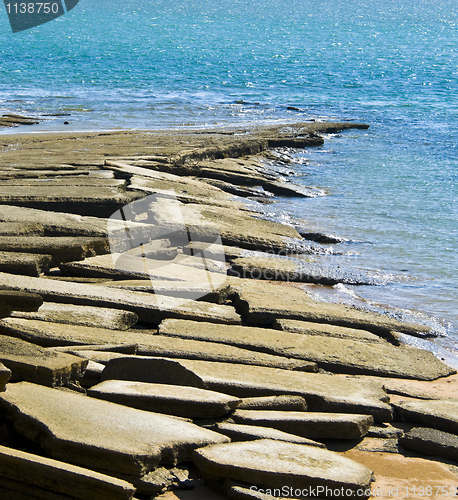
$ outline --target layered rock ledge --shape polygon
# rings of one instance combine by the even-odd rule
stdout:
[[[285,224],[269,216],[268,206],[279,196],[308,198],[327,194],[320,189],[295,184],[291,148],[311,148],[324,144],[323,134],[367,128],[365,124],[316,122],[215,130],[98,132],[0,136],[0,483],[8,499],[172,499],[213,498],[265,498],[265,492],[287,491],[290,499],[299,490],[314,498],[367,498],[408,486],[437,485],[442,493],[456,492],[458,380],[455,370],[426,350],[400,345],[402,335],[429,337],[430,328],[344,305],[319,302],[306,293],[304,283],[384,286],[386,279],[375,270],[366,272],[320,263],[319,256],[345,254],[345,240],[309,230],[304,221]],[[1,117],[0,125],[32,124],[28,117]],[[396,472],[385,465],[394,462]]]

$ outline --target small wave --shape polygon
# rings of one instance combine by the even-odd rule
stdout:
[[[361,297],[353,290],[349,288],[345,285],[341,283],[337,284],[332,287],[340,294],[346,295],[352,298],[356,299],[361,300]]]
[[[404,334],[399,334],[399,337],[402,343],[410,346],[415,347],[432,352],[435,356],[454,368],[458,370],[457,344],[446,346],[442,345],[444,343],[442,339],[440,344],[434,340],[428,340]]]
[[[83,107],[76,106],[74,107],[68,107],[66,106],[62,108],[62,111],[67,112],[73,111],[74,112],[93,112],[94,110],[95,109],[90,109]]]

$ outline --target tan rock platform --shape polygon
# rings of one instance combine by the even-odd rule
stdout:
[[[106,365],[111,359],[119,358],[126,356],[123,353],[103,350],[92,350],[87,346],[83,346],[87,349],[77,349],[73,350],[70,346],[63,347],[51,347],[47,349],[56,350],[60,352],[67,352],[67,353],[82,357],[98,364]],[[82,347],[81,345],[76,347]],[[135,354],[134,352],[129,354]]]
[[[0,394],[0,406],[14,423],[15,429],[26,437],[39,443],[52,458],[124,478],[129,477],[134,480],[145,475],[160,463],[174,464],[178,461],[189,460],[193,449],[210,444],[228,442],[227,437],[171,417],[139,410],[92,398],[73,392],[66,392],[24,382],[16,384],[8,384],[7,391]]]
[[[17,318],[7,318],[0,321],[0,333],[17,337],[47,347],[79,345],[84,346],[94,344],[94,350],[99,345],[116,343],[137,346],[136,352],[144,356],[154,356],[224,362],[263,366],[293,370],[316,372],[317,368],[316,363],[297,359],[292,359],[287,357],[262,353],[229,345],[168,337],[157,335],[155,330],[139,329],[130,329],[126,331],[115,331],[104,328],[94,328],[85,326],[69,325]]]
[[[361,498],[366,498],[370,495],[364,495],[364,490],[368,489],[372,480],[372,471],[366,467],[327,450],[309,446],[269,440],[254,441],[210,446],[194,452],[194,460],[205,477],[231,479],[244,482],[262,488],[281,488],[285,485],[294,488],[309,491],[311,487],[315,491],[311,496],[319,496],[325,498],[335,498],[333,490],[349,490],[347,497],[356,496],[356,490],[362,490]],[[329,489],[326,495],[326,485]]]
[[[26,291],[39,294],[48,301],[61,302],[70,302],[74,304],[108,307],[135,312],[142,321],[157,324],[166,317],[174,317],[234,323],[240,323],[240,318],[233,308],[228,306],[189,301],[183,305],[178,299],[170,298],[168,303],[170,307],[166,311],[158,307],[155,297],[151,294],[124,290],[115,290],[95,284],[89,288],[85,284],[60,281],[53,281],[41,278],[21,277],[5,273],[0,273],[0,290],[11,290]]]
[[[226,421],[209,426],[210,429],[225,435],[229,437],[232,442],[246,441],[263,439],[276,440],[299,444],[306,444],[312,446],[316,446],[321,448],[325,448],[325,445],[316,441],[302,437],[296,434],[286,432],[273,428],[265,426],[250,425],[236,424]]]
[[[456,374],[443,378],[434,381],[423,381],[392,379],[384,379],[384,386],[393,399],[397,401],[402,400],[404,396],[420,399],[458,399],[458,375]]]
[[[94,500],[131,500],[135,491],[133,485],[125,481],[66,463],[17,450],[0,446],[0,471],[1,495],[9,500],[23,500],[27,499],[42,500],[81,500],[82,498]]]
[[[88,392],[89,396],[109,401],[138,409],[160,413],[180,416],[190,418],[217,418],[225,415],[232,411],[238,406],[240,399],[223,394],[192,387],[137,382],[117,380],[107,380],[91,388]]]
[[[62,262],[81,260],[90,255],[104,254],[109,251],[108,241],[104,238],[94,238],[82,236],[73,237],[61,236],[50,237],[44,236],[20,236],[16,237],[10,236],[0,236],[0,251],[7,252],[29,253],[33,255],[37,254],[41,254],[52,257],[49,266],[54,267],[58,265]]]
[[[379,335],[360,329],[343,327],[325,323],[317,323],[305,321],[283,319],[279,318],[274,324],[273,327],[280,330],[292,333],[311,335],[318,335],[330,337],[340,338],[362,342],[380,343],[381,339]],[[390,342],[394,339],[389,338]]]
[[[52,255],[15,252],[2,252],[0,254],[0,271],[23,275],[34,276],[39,276],[40,273],[49,271],[53,260]]]
[[[17,312],[13,313],[12,317],[53,322],[67,324],[104,328],[112,330],[127,330],[137,322],[138,318],[136,314],[132,312],[106,308],[86,306],[79,306],[71,304],[62,304],[50,302],[44,302],[36,312],[23,313]]]
[[[64,353],[54,352],[17,338],[11,337],[4,335],[0,335],[0,361],[12,372],[11,381],[26,381],[54,387],[55,386],[64,385],[68,382],[78,380],[83,374],[88,361],[80,357]]]
[[[370,427],[373,423],[373,417],[366,415],[359,415],[332,413],[304,412],[265,410],[236,410],[231,417],[237,424],[262,426],[269,427],[300,436],[313,439],[353,439],[360,438],[367,434]]]
[[[284,395],[282,396],[271,396],[261,397],[243,398],[238,407],[239,409],[256,410],[269,410],[302,411],[306,411],[307,407],[305,399],[301,396]]]
[[[51,209],[58,212],[70,211],[82,215],[91,215],[97,211],[103,217],[108,217],[117,209],[144,195],[140,193],[128,192],[112,186],[82,186],[78,185],[66,186],[61,186],[57,189],[51,186],[31,186],[10,186],[0,187],[0,203],[38,209]]]
[[[26,311],[24,312],[36,311],[44,301],[40,295],[33,293],[28,293],[21,290],[16,290],[6,289],[4,290],[0,290],[0,318],[10,315],[12,311]]]
[[[111,254],[88,258],[80,262],[74,262],[60,266],[62,271],[67,275],[73,275],[122,279],[148,279],[152,281],[152,286],[158,281],[178,281],[177,285],[188,283],[194,286],[203,286],[207,285],[208,293],[212,290],[208,283],[223,284],[226,278],[226,270],[224,266],[220,269],[215,267],[213,272],[204,268],[198,269],[189,265],[190,257],[183,259],[181,255],[172,260],[159,260],[151,258],[143,258],[132,256],[121,256],[115,263]]]
[[[458,462],[458,435],[452,434],[435,429],[420,427],[415,427],[400,438],[400,444],[405,448],[416,452],[425,456],[435,456],[442,457]]]
[[[233,325],[214,325],[206,323],[168,319],[162,322],[159,327],[159,334],[189,339],[217,342],[260,351],[315,362],[322,368],[336,372],[354,374],[393,376],[423,380],[432,380],[455,373],[452,368],[439,361],[432,353],[411,347],[396,347],[386,343],[362,343],[352,340],[314,335],[309,335]]]
[[[43,225],[37,222],[12,222],[0,221],[0,235],[5,236],[13,236],[40,235],[44,236],[44,229]],[[2,215],[1,208],[0,208],[0,219]],[[2,173],[0,173],[1,178]]]
[[[265,489],[266,488],[253,489],[250,485],[230,480],[226,480],[223,485],[223,490],[227,498],[234,500],[266,500],[267,495],[278,494],[282,493],[281,489]],[[290,496],[291,490],[287,488],[282,492],[288,495],[288,500],[301,500],[298,496]],[[286,500],[286,497],[275,495],[276,500]]]
[[[380,336],[390,337],[393,330],[412,335],[430,333],[430,328],[422,325],[416,325],[399,322],[386,316],[357,310],[340,304],[319,303],[308,296],[301,290],[290,287],[286,287],[250,280],[233,279],[231,283],[234,296],[234,302],[244,318],[248,323],[256,325],[271,324],[280,318],[324,323],[365,330]]]
[[[381,385],[375,382],[316,373],[299,372],[274,368],[227,363],[187,360],[175,360],[163,358],[149,358],[142,366],[141,357],[128,362],[125,358],[114,359],[109,362],[103,373],[104,379],[118,379],[194,386],[228,394],[241,398],[245,397],[290,394],[303,396],[310,411],[356,413],[373,415],[376,420],[390,421],[392,417],[391,407],[387,404],[388,398]]]
[[[439,399],[437,400],[411,401],[399,402],[394,404],[396,410],[405,421],[409,422],[421,424],[421,425],[438,429],[456,434],[458,434],[458,399]]]
[[[98,237],[105,238],[107,235],[107,220],[96,216],[83,216],[71,213],[55,212],[51,210],[42,210],[11,205],[0,205],[0,222],[13,224],[18,228],[15,233],[8,235],[15,236],[24,231],[26,236],[29,232],[44,235],[44,231],[48,236],[73,236]],[[62,176],[62,168],[57,168],[56,172]],[[137,223],[138,230],[142,230],[143,224]],[[34,173],[29,171],[29,175],[40,175],[40,172]]]

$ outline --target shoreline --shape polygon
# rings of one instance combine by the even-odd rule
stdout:
[[[220,141],[223,137],[235,138],[235,136],[250,140],[254,135],[258,141],[261,136],[264,141],[263,145],[256,144],[255,148],[257,151],[255,155],[264,151],[268,151],[275,146],[265,140],[266,134],[277,133],[281,129],[288,130],[286,135],[297,134],[298,127],[303,133],[307,134],[312,133],[314,139],[306,141],[301,144],[294,140],[289,139],[289,144],[300,147],[305,147],[319,145],[316,134],[322,133],[327,134],[339,132],[346,129],[357,128],[368,128],[368,125],[360,124],[356,124],[350,121],[340,122],[309,122],[284,123],[280,125],[260,125],[256,127],[250,127],[229,125],[226,127],[212,127],[209,129],[198,127],[187,127],[184,129],[165,129],[145,130],[141,129],[133,130],[112,130],[85,132],[66,131],[40,132],[31,131],[23,134],[23,130],[10,134],[4,134],[4,138],[14,138],[17,140],[24,140],[31,143],[25,146],[24,150],[34,148],[33,143],[42,141],[49,142],[57,141],[83,140],[88,142],[89,147],[82,148],[80,151],[75,150],[71,153],[83,153],[83,155],[90,151],[92,141],[104,137],[110,137],[118,147],[121,142],[121,151],[117,146],[114,156],[130,151],[130,146],[125,144],[131,136],[144,138],[151,137],[172,138],[176,135],[183,137],[186,143],[186,137],[193,137],[201,135],[210,137],[216,135]],[[332,248],[333,243],[339,244],[339,238],[327,241],[327,238],[331,235],[324,234],[315,228],[307,233],[300,234],[302,238],[320,243],[324,240],[325,246],[321,248]],[[374,310],[379,312],[388,314],[390,310],[397,310],[396,304],[390,303],[376,303]],[[283,192],[281,189],[273,194],[277,197],[285,199],[289,195],[296,195],[287,191]],[[411,311],[407,311],[408,317],[407,321],[422,321],[421,318],[415,319],[415,310]],[[368,302],[370,308],[374,308],[373,301],[362,298],[356,300],[364,306],[364,302]],[[301,221],[293,217],[289,223],[293,224],[295,228],[300,228]],[[224,146],[222,151],[217,151],[216,156],[223,156],[227,154],[231,155],[233,152],[224,151]],[[286,170],[288,167],[288,163],[279,157],[276,159]],[[286,223],[274,215],[273,218],[269,215],[268,219],[284,224]],[[244,200],[248,201],[250,193],[246,193],[240,192],[240,197],[249,196]],[[4,149],[2,153],[10,153],[7,144],[3,144]],[[247,209],[256,212],[256,208],[250,201],[251,206]],[[236,152],[236,157],[243,154],[246,150]],[[316,254],[324,253],[326,257],[326,251],[321,252],[310,251],[311,254],[318,253]],[[321,283],[322,284],[337,284],[342,282],[336,279],[335,283]],[[326,301],[328,292],[325,292],[322,300]],[[362,284],[350,282],[342,284],[356,285]],[[267,159],[275,162],[276,158],[271,156]],[[20,153],[18,154],[13,154],[13,157],[19,156],[20,161],[22,161]],[[101,161],[106,153],[103,153],[102,157],[99,156],[98,161]],[[201,156],[198,154],[192,161],[197,160]],[[304,194],[307,198],[309,194],[313,196],[313,192]],[[452,353],[448,353],[453,358],[457,358]],[[257,208],[261,208],[260,215],[262,218],[262,206]],[[215,150],[209,156],[215,156]],[[338,257],[340,252],[338,250],[335,255]],[[262,203],[269,202],[266,198]],[[379,272],[376,268],[373,273]],[[184,162],[189,161],[185,157]],[[305,193],[299,193],[300,197]],[[332,265],[338,267],[338,263]],[[456,361],[452,365],[457,366]],[[17,152],[16,147],[12,150]],[[171,141],[166,141],[168,145]],[[60,149],[63,144],[59,144]],[[357,287],[352,289],[357,291]],[[16,161],[14,158],[10,161]],[[370,281],[366,284],[372,284]],[[375,281],[374,284],[380,284]],[[441,317],[436,319],[440,321]],[[232,194],[236,194],[235,190]],[[316,284],[320,284],[319,280]]]
[[[126,144],[131,137],[141,138],[139,142],[144,146],[144,142],[149,138],[155,137],[166,142],[167,146],[159,146],[159,148],[166,148],[170,145],[170,141],[164,138],[172,139],[176,135],[184,139],[185,144],[189,139],[198,136],[216,136],[219,142],[224,138],[228,144],[237,136],[242,140],[247,138],[249,143],[254,137],[257,142],[255,146],[255,155],[272,149],[280,141],[270,141],[265,137],[271,134],[278,134],[280,130],[284,130],[280,135],[290,136],[283,144],[299,147],[312,147],[324,142],[316,134],[322,133],[327,134],[339,132],[343,130],[352,128],[361,129],[369,128],[369,126],[364,124],[356,124],[350,121],[344,122],[307,122],[283,123],[280,125],[260,125],[256,127],[252,127],[228,125],[227,127],[212,127],[208,129],[199,127],[186,127],[185,129],[127,130],[113,130],[85,132],[66,131],[40,132],[32,132],[23,133],[23,130],[17,132],[12,134],[6,134],[2,137],[7,138],[13,138],[16,140],[22,140],[30,143],[25,145],[24,150],[35,148],[34,143],[43,141],[53,143],[53,141],[86,141],[85,147],[78,150],[71,151],[79,157],[81,152],[83,156],[88,155],[93,146],[92,142],[98,140],[98,138],[110,138],[116,145],[113,157],[129,152],[132,148],[130,144]],[[301,237],[312,242],[325,243],[325,246],[321,246],[321,251],[308,248],[306,253],[315,254],[327,254],[326,249],[330,249],[331,254],[333,254],[333,248],[339,248],[331,244],[339,244],[339,238],[332,240],[327,240],[329,235],[319,232],[315,228],[307,233],[307,230],[302,229]],[[366,283],[363,281],[357,282],[351,280],[347,283],[338,279],[334,281],[332,279],[328,282],[313,281],[310,283],[329,285],[342,283],[351,285],[372,284],[370,280]],[[383,313],[389,313],[390,310],[396,310],[396,305],[391,303],[387,304],[379,303],[374,310]],[[285,199],[285,195],[304,196],[303,192],[297,193],[279,190],[273,196]],[[290,137],[298,134],[298,130],[302,130],[299,134],[312,134],[312,139],[308,138],[304,143]],[[210,153],[210,157],[231,155],[234,151],[225,151],[223,146],[222,151],[215,151],[217,147]],[[283,164],[283,169],[288,169],[288,162],[283,159],[270,156],[266,159],[274,162],[277,160],[279,164]],[[258,210],[262,218],[262,205],[253,206],[252,200],[247,206],[248,210],[256,212]],[[15,161],[19,155],[19,161],[23,161],[20,152],[14,147],[11,162]],[[249,145],[247,150],[245,144],[245,149],[236,152],[235,157],[243,155],[246,152],[251,153]],[[295,228],[300,228],[301,221],[294,218],[288,224],[293,224]],[[68,154],[67,148],[62,148],[62,142],[58,143],[59,154]],[[271,215],[266,219],[285,224],[285,222],[281,220],[275,215],[272,219]],[[245,200],[247,203],[252,193],[240,192],[239,195],[243,197],[248,196]],[[190,161],[198,161],[199,157],[206,158],[205,153],[202,156],[199,152]],[[364,309],[364,302],[372,303],[372,300],[361,299],[357,299]],[[97,158],[96,163],[101,161],[108,154],[104,152]],[[2,145],[4,148],[3,153],[11,153],[6,143]],[[326,302],[328,293],[326,291],[322,299]],[[339,262],[332,264],[332,267],[340,267]],[[406,321],[415,321],[416,317],[411,317]],[[305,193],[306,197],[315,195],[313,193]],[[179,162],[185,162],[190,160],[186,157]],[[268,203],[269,199],[263,199],[262,203]],[[166,149],[165,156],[172,154]],[[338,257],[340,253],[338,250],[335,255]],[[207,147],[204,140],[203,149]],[[285,256],[292,252],[287,250]],[[378,274],[378,270],[374,269],[373,272]],[[237,194],[236,190],[230,194]],[[376,281],[373,284],[382,284]],[[415,316],[415,311],[410,312]],[[148,146],[147,149],[155,149]],[[453,358],[457,357],[450,353]],[[78,165],[74,161],[74,166]],[[291,256],[295,256],[293,251]],[[357,287],[352,289],[357,291]],[[258,142],[261,137],[261,143]],[[134,156],[139,155],[136,152]],[[452,365],[456,366],[457,362]]]
[[[344,468],[343,455],[373,468],[377,487],[392,486],[397,476],[377,463],[391,455],[405,467],[424,468],[431,440],[435,442],[434,479],[444,485],[456,480],[456,469],[450,468],[438,442],[455,436],[453,409],[443,417],[442,435],[412,434],[414,426],[431,427],[432,408],[438,397],[456,406],[456,372],[427,351],[399,346],[402,335],[428,337],[430,329],[343,305],[315,302],[298,287],[302,283],[375,284],[376,274],[309,262],[311,257],[339,251],[337,247],[303,238],[296,228],[257,216],[273,196],[308,196],[312,194],[263,164],[277,147],[307,147],[323,144],[321,134],[368,126],[364,124],[309,122],[235,130],[135,131],[3,135],[0,204],[1,300],[6,304],[0,326],[0,354],[5,392],[0,392],[0,445],[15,450],[26,427],[33,430],[24,437],[36,441],[26,451],[70,463],[126,482],[152,498],[170,489],[207,484],[231,498],[247,498],[250,483],[274,488],[288,461],[303,453],[303,459]],[[154,435],[141,424],[146,408],[131,409],[143,389],[133,387],[132,381],[161,386],[161,395],[150,392],[144,401],[150,411],[171,412],[183,441],[176,444],[174,434]],[[111,407],[102,398],[117,403],[120,420],[133,420],[126,452],[107,436],[116,428],[104,428]],[[342,485],[367,489],[373,473],[365,467],[357,478],[342,479]],[[219,402],[213,409],[196,400],[186,400],[195,389],[212,392]],[[131,388],[111,389],[110,398],[96,395],[101,382],[131,381]],[[262,470],[262,461],[248,464],[239,457],[254,452],[275,464],[273,473]],[[302,469],[286,480],[310,488],[309,471]],[[162,450],[157,456],[140,444],[135,433],[142,433]],[[177,385],[174,411],[158,400]],[[82,456],[59,444],[55,436],[64,436]],[[50,420],[40,405],[49,406],[63,418]],[[290,437],[267,437],[266,430],[286,432]],[[145,457],[141,470],[128,457]],[[336,484],[320,469],[322,484]],[[268,282],[278,280],[294,285],[288,288]],[[172,425],[163,414],[156,425]],[[97,428],[97,444],[86,426]],[[86,422],[85,405],[95,417]],[[427,405],[414,412],[408,404]],[[418,483],[414,473],[403,481]],[[243,469],[243,479],[231,467]],[[275,422],[269,419],[268,412],[276,412]],[[245,205],[246,198],[258,212]],[[71,391],[49,389],[62,386]],[[20,483],[10,486],[19,492]],[[7,341],[15,348],[8,352]]]

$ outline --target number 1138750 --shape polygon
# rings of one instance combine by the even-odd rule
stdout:
[[[35,2],[33,3],[9,3],[5,4],[8,14],[51,14],[57,14],[59,10],[59,3],[49,3],[51,2],[43,3]]]
[[[458,486],[445,486],[435,485],[433,486],[419,486],[405,487],[406,496],[417,497],[440,497],[438,496],[457,497],[458,495]]]

